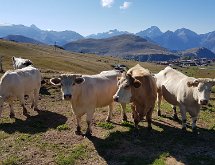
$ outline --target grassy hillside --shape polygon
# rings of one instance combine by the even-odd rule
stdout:
[[[0,56],[4,56],[3,60],[3,64],[4,70],[12,69],[12,65],[11,58],[13,56],[28,58],[33,61],[34,65],[42,69],[49,70],[53,70],[69,72],[75,72],[89,74],[99,73],[101,71],[111,69],[111,65],[120,63],[126,65],[130,67],[138,63],[134,61],[129,61],[121,59],[110,57],[102,57],[90,54],[85,54],[73,53],[59,49],[55,51],[54,47],[50,46],[46,46],[29,44],[24,44],[18,43],[2,40],[0,40]],[[162,67],[154,67],[154,65],[148,64],[144,64],[149,68],[153,68],[153,70],[158,70]]]
[[[181,123],[172,120],[171,116],[172,114],[170,105],[165,102],[162,105],[162,117],[158,117],[154,110],[153,117],[152,132],[147,131],[147,124],[145,120],[140,123],[139,135],[136,135],[133,130],[133,120],[130,106],[127,104],[127,113],[129,122],[121,122],[120,107],[117,103],[113,112],[113,119],[111,123],[106,123],[105,119],[107,115],[107,107],[103,108],[98,108],[95,113],[93,123],[93,134],[92,138],[85,138],[74,134],[76,120],[72,113],[70,103],[61,100],[61,92],[59,87],[55,87],[47,83],[41,89],[39,104],[40,111],[33,111],[30,107],[30,103],[27,102],[27,107],[29,114],[28,118],[22,114],[22,109],[18,102],[14,101],[15,119],[9,119],[9,106],[5,104],[4,109],[0,123],[0,165],[23,164],[27,164],[36,165],[40,164],[61,165],[71,165],[76,164],[81,165],[85,164],[112,165],[140,165],[151,164],[155,165],[190,164],[192,165],[197,164],[212,165],[215,161],[215,95],[215,89],[211,97],[210,104],[202,108],[197,124],[198,128],[198,133],[194,135],[191,131],[191,120],[188,115],[188,132],[181,131]],[[119,63],[127,65],[130,67],[136,64],[137,62],[108,57],[101,57],[94,55],[87,55],[72,53],[61,50],[56,50],[52,47],[27,44],[21,44],[0,40],[0,55],[4,56],[3,66],[5,70],[12,69],[11,60],[11,56],[18,56],[31,59],[37,67],[41,68],[44,77],[47,79],[62,72],[72,72],[92,74],[111,68],[111,64]],[[211,66],[206,69],[191,68],[181,70],[187,75],[199,77],[215,77],[213,68],[215,67]],[[141,65],[155,73],[166,67],[147,63],[140,63]],[[85,115],[81,121],[82,131],[86,131]]]

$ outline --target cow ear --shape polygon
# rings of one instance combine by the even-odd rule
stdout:
[[[119,81],[121,78],[122,77],[117,77],[117,81]]]
[[[15,57],[13,56],[12,58],[12,62],[15,63]]]
[[[61,84],[61,79],[59,78],[51,78],[50,81],[51,84],[58,86]]]
[[[133,85],[135,88],[139,88],[141,86],[141,82],[139,80],[135,79],[133,83]]]
[[[197,79],[193,81],[188,81],[187,83],[188,87],[197,87],[199,83],[198,79]]]
[[[85,80],[85,79],[81,77],[77,77],[75,80],[75,83],[80,84],[82,84]]]

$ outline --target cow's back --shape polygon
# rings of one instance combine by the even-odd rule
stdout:
[[[33,67],[26,67],[26,68],[14,70],[15,71],[9,71],[4,74],[1,79],[1,91],[4,93],[10,93],[10,95],[16,94],[14,95],[16,95],[20,93],[21,92],[27,93],[32,91],[33,89],[40,88],[41,82],[41,74],[39,70]]]
[[[180,95],[184,94],[187,91],[193,90],[191,88],[189,89],[187,85],[187,81],[189,80],[193,80],[194,78],[189,77],[178,71],[173,69],[170,67],[166,67],[166,68],[155,75],[156,79],[156,83],[158,88],[162,90],[162,94],[165,100],[170,103],[174,105],[178,105],[181,97],[182,98],[185,97]]]

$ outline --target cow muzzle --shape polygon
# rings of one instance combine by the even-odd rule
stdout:
[[[64,100],[69,100],[73,97],[72,96],[71,94],[66,94],[68,95],[64,95]]]
[[[203,105],[207,105],[208,104],[208,100],[200,100],[200,104]]]
[[[119,102],[119,96],[114,96],[113,99],[115,102]]]

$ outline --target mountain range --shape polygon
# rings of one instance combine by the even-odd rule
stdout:
[[[198,47],[203,47],[207,48],[212,51],[215,52],[215,31],[209,33],[203,34],[198,34],[188,29],[184,28],[178,29],[174,32],[169,30],[163,33],[158,27],[154,26],[152,26],[152,27],[134,34],[135,35],[139,36],[157,44],[170,50],[184,50],[193,48]],[[88,38],[101,39],[119,35],[124,34],[132,34],[126,31],[119,31],[115,29],[115,30],[110,31],[102,33],[95,34],[93,35],[87,36]]]
[[[35,26],[36,25],[31,25],[30,27],[22,25],[12,25],[10,26],[0,26],[0,38],[3,38],[9,35],[23,36],[26,37],[31,38],[38,41],[42,43],[53,45],[55,44],[59,45],[63,45],[69,42],[85,38],[83,36],[73,31],[67,31],[69,30],[63,31],[59,31],[61,32],[54,31],[42,30]]]
[[[184,50],[193,48],[198,47],[203,47],[207,48],[215,53],[215,31],[203,34],[198,34],[188,29],[184,28],[178,29],[175,31],[170,31],[162,32],[157,26],[153,26],[149,28],[141,31],[134,34],[135,35],[139,36],[157,44],[170,50]],[[0,39],[9,35],[21,35],[25,37],[31,38],[39,42],[47,44],[52,44],[50,45],[56,44],[61,46],[73,41],[76,41],[80,39],[88,38],[99,39],[103,39],[124,34],[133,34],[125,31],[120,31],[116,29],[101,33],[93,34],[85,37],[80,34],[76,32],[67,30],[63,31],[54,31],[42,30],[35,26],[36,25],[31,25],[30,27],[22,25],[12,25],[8,26],[0,26]]]
[[[209,33],[203,34],[198,34],[188,29],[184,28],[179,29],[173,32],[171,31],[167,31],[163,33],[158,27],[154,26],[147,29],[134,34],[130,33],[126,31],[120,31],[116,29],[101,33],[93,34],[85,37],[76,32],[67,30],[65,31],[56,31],[42,30],[35,26],[36,25],[31,25],[30,27],[22,25],[12,25],[10,26],[0,26],[0,38],[17,42],[25,42],[29,43],[42,44],[57,45],[71,51],[86,53],[92,53],[102,55],[109,55],[132,59],[145,61],[150,60],[166,60],[178,58],[180,56],[187,56],[206,57],[210,58],[214,57],[212,52],[215,52],[215,31]],[[203,52],[206,53],[204,56]]]
[[[84,39],[76,41],[71,42],[63,46],[64,49],[72,52],[97,54],[102,56],[106,56],[106,55],[110,56],[121,57],[121,58],[137,60],[142,61],[162,61],[173,60],[181,57],[185,57],[187,56],[197,58],[215,58],[215,54],[206,48],[195,48],[184,51],[169,51],[169,50],[158,45],[143,38],[132,34],[125,34],[117,36],[116,36],[104,39]]]

